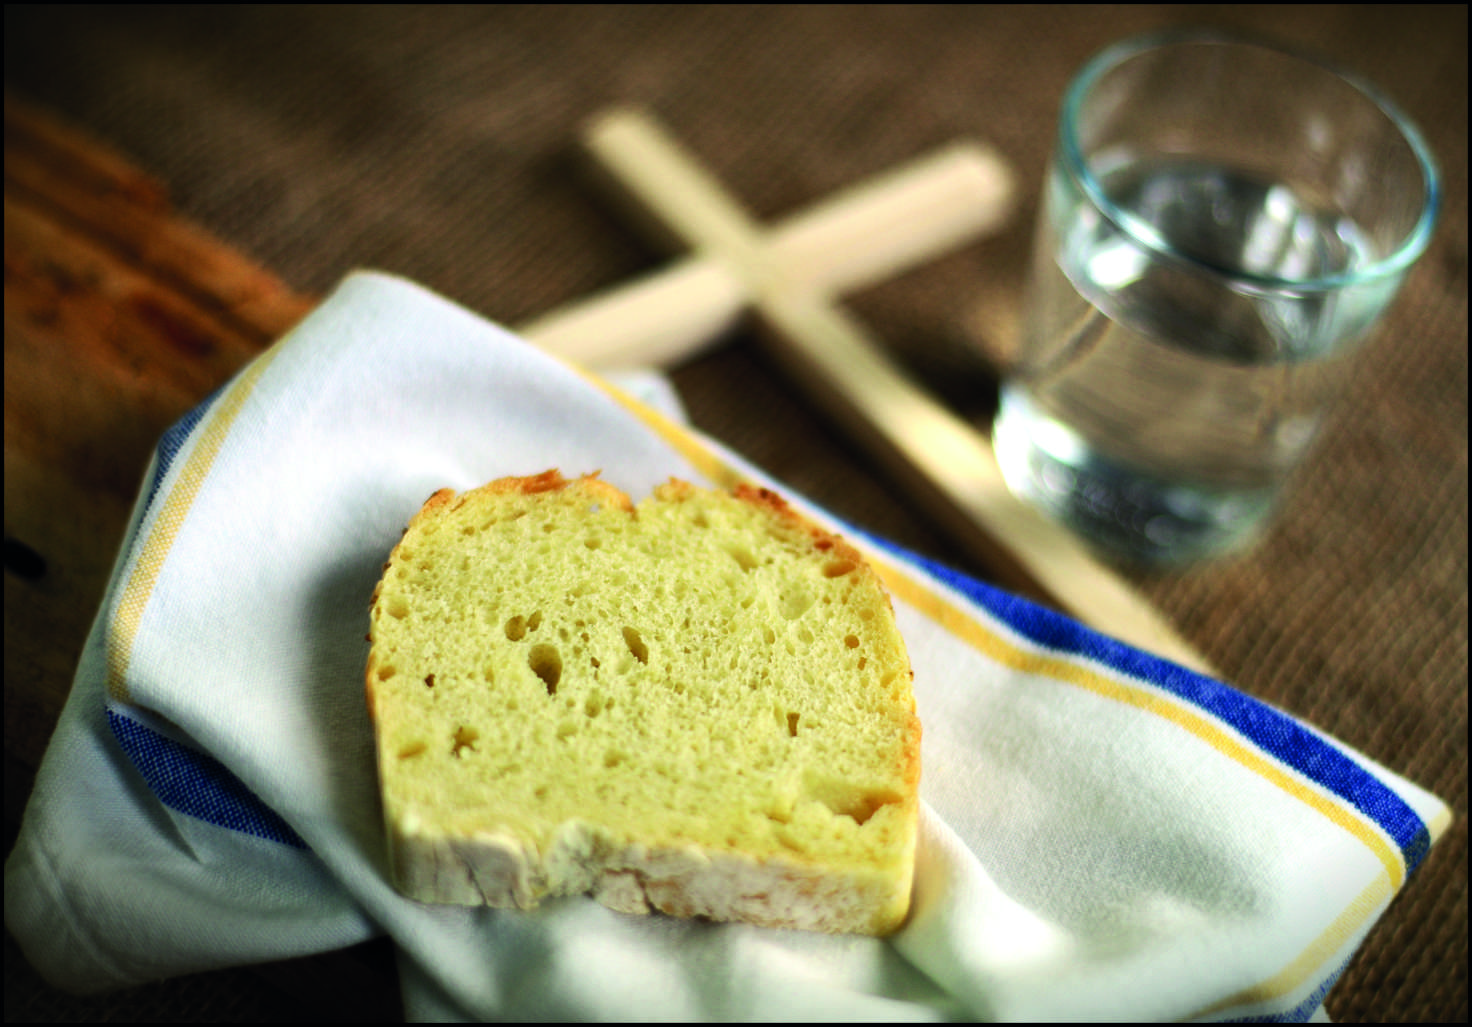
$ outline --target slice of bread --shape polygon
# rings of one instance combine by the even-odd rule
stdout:
[[[884,935],[899,926],[908,908],[917,834],[920,739],[907,653],[880,580],[852,546],[808,521],[769,490],[706,491],[673,479],[636,507],[624,493],[592,476],[566,480],[555,469],[534,477],[502,479],[460,495],[444,489],[427,500],[392,553],[372,603],[367,697],[377,736],[380,780],[394,879],[404,895],[428,902],[532,908],[544,897],[588,893],[612,908],[824,931]]]

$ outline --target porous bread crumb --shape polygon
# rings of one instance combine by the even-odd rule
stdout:
[[[372,605],[366,692],[377,735],[380,781],[396,884],[422,901],[531,908],[548,896],[587,893],[615,909],[879,935],[897,928],[908,908],[918,818],[919,738],[909,663],[888,596],[858,550],[808,521],[767,490],[706,491],[673,479],[639,504],[595,476],[566,480],[555,470],[531,477],[503,479],[460,495],[441,490],[414,517],[387,564]]]

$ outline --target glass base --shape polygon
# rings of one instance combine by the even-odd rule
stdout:
[[[993,430],[993,444],[1002,474],[1013,493],[1069,527],[1106,556],[1128,563],[1155,568],[1171,568],[1226,555],[1251,545],[1265,527],[1275,507],[1275,490],[1231,490],[1157,478],[1103,458],[1065,424],[1043,414],[1017,389],[1004,388]]]

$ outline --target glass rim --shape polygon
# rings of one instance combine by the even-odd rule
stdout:
[[[1113,44],[1093,55],[1070,81],[1065,93],[1058,127],[1058,154],[1066,169],[1101,213],[1153,254],[1263,289],[1290,289],[1301,292],[1326,291],[1403,273],[1423,254],[1433,234],[1441,199],[1441,181],[1435,158],[1416,124],[1385,93],[1364,78],[1325,59],[1254,36],[1216,29],[1184,29],[1145,33]],[[1270,52],[1315,67],[1340,79],[1378,108],[1407,142],[1421,171],[1426,194],[1419,217],[1392,252],[1370,264],[1352,270],[1314,278],[1298,279],[1224,268],[1196,259],[1174,247],[1144,220],[1111,200],[1089,167],[1079,145],[1075,126],[1086,96],[1103,74],[1142,53],[1176,45],[1201,43],[1244,47]]]

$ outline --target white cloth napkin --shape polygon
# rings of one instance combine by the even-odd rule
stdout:
[[[397,944],[408,1016],[415,1019],[1007,1019],[1306,1019],[1320,1014],[1325,992],[1450,816],[1441,801],[1299,722],[1227,687],[1113,642],[1059,616],[864,538],[680,423],[659,378],[636,379],[645,401],[565,366],[460,308],[400,279],[365,272],[349,277],[320,309],[162,438],[5,873],[5,921],[30,960],[55,985],[85,992],[228,965],[327,951],[388,932]],[[637,498],[671,476],[718,485],[737,475],[768,484],[871,550],[890,588],[912,656],[923,732],[923,820],[912,916],[888,941],[616,914],[585,898],[553,901],[534,913],[423,906],[401,898],[389,884],[363,675],[369,594],[403,525],[432,491],[553,468],[570,475],[593,470]]]

